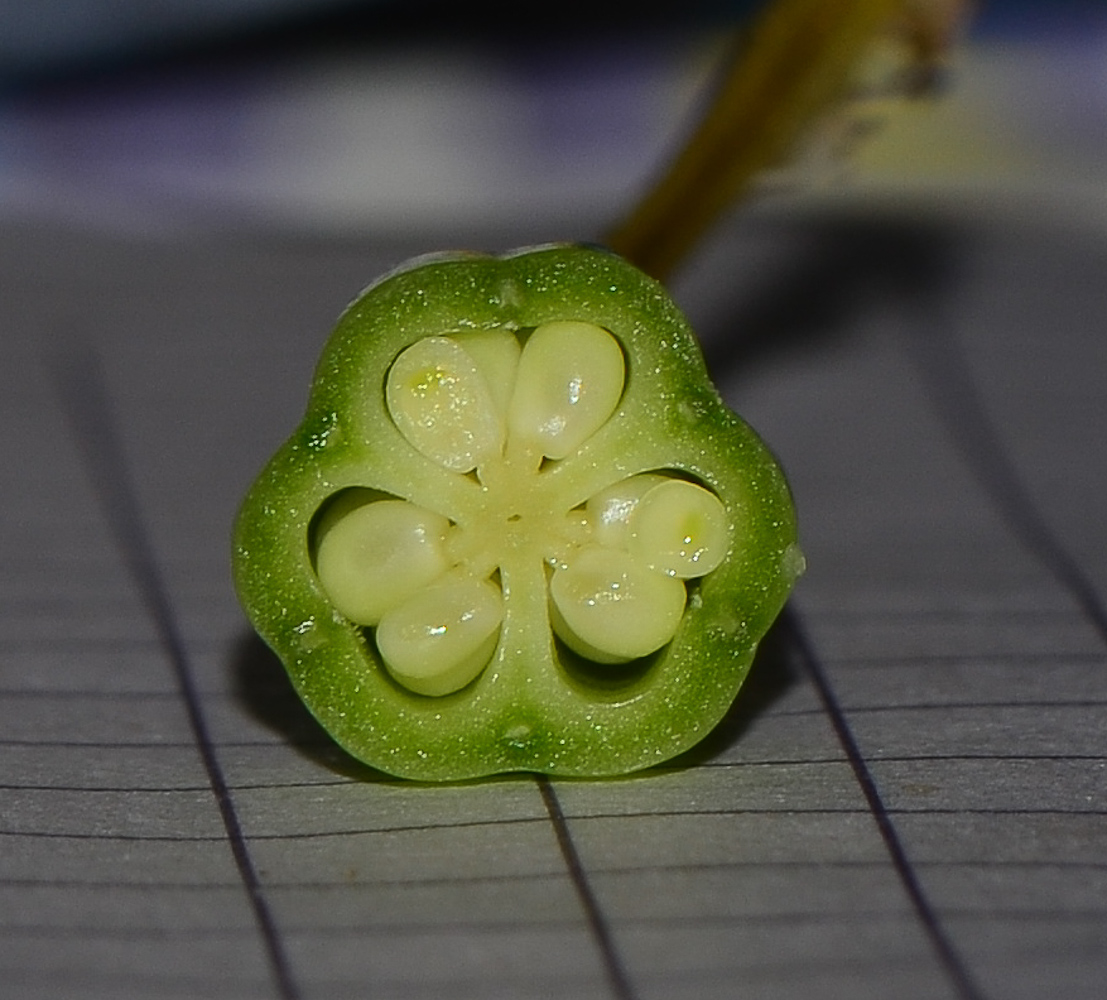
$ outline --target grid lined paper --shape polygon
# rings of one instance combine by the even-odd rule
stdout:
[[[372,276],[426,246],[303,243],[252,236],[143,239],[8,223],[0,233],[2,543],[0,677],[0,981],[18,998],[470,998],[638,1000],[810,998],[1098,998],[1107,974],[1107,613],[1107,535],[1101,515],[1107,411],[1103,239],[1031,221],[763,217],[726,233],[678,286],[726,395],[779,452],[795,486],[810,569],[722,729],[674,765],[620,781],[568,782],[517,776],[458,786],[418,787],[371,774],[333,748],[294,699],[278,663],[251,634],[229,588],[229,523],[252,475],[299,418],[314,361],[337,312]]]

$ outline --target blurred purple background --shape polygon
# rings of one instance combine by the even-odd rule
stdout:
[[[630,203],[680,136],[716,64],[724,35],[756,3],[696,3],[627,26],[615,6],[582,5],[554,26],[505,23],[500,5],[345,3],[338,0],[208,0],[192,4],[0,2],[0,211],[49,214],[125,227],[272,225],[315,232],[473,232],[510,226],[521,239],[593,235]],[[985,190],[998,198],[1056,200],[1098,212],[1107,170],[1107,4],[1033,2],[985,3],[950,72],[950,85],[940,100],[889,118],[886,128],[859,155],[833,196],[952,197]],[[805,197],[826,195],[800,182]]]

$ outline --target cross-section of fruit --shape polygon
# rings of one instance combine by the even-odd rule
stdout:
[[[750,668],[756,648],[802,568],[789,489],[779,466],[752,430],[720,400],[687,322],[663,287],[610,252],[580,246],[545,246],[500,256],[442,255],[409,263],[371,285],[344,313],[322,354],[303,421],[251,486],[235,524],[235,587],[255,629],[278,654],[303,702],[338,743],[357,758],[389,774],[423,780],[459,780],[518,770],[580,776],[615,775],[663,762],[699,743],[724,716]]]

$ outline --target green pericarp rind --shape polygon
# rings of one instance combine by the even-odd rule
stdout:
[[[461,254],[414,262],[371,286],[344,314],[320,361],[305,421],[260,475],[242,507],[235,531],[235,567],[238,592],[256,628],[282,659],[301,697],[330,734],[354,756],[390,774],[425,780],[457,780],[516,770],[594,777],[628,772],[669,759],[702,739],[724,715],[748,671],[757,644],[779,611],[801,567],[790,495],[780,468],[753,432],[717,397],[688,324],[662,287],[614,255],[590,248],[557,246],[523,251],[498,258]],[[505,559],[499,568],[504,598],[503,631],[491,663],[471,685],[444,697],[420,697],[398,686],[381,666],[372,640],[333,607],[320,586],[312,562],[313,521],[327,501],[346,488],[361,487],[413,502],[461,524],[473,509],[478,482],[422,455],[405,439],[388,412],[384,383],[390,366],[406,347],[426,337],[494,329],[527,330],[561,319],[589,322],[613,333],[626,357],[625,387],[616,412],[575,450],[539,473],[573,507],[628,476],[658,471],[699,482],[721,499],[730,520],[731,550],[720,566],[694,585],[675,639],[644,663],[605,681],[601,673],[580,670],[551,635],[546,570],[538,558]]]

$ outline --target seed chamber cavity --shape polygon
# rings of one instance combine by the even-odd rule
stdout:
[[[337,610],[364,630],[392,679],[412,693],[442,697],[473,683],[494,658],[506,613],[502,581],[520,561],[537,560],[546,566],[545,614],[525,627],[552,631],[559,666],[573,680],[600,691],[620,689],[642,677],[676,633],[685,612],[689,584],[715,569],[729,552],[731,531],[723,503],[709,489],[670,469],[633,475],[601,491],[582,505],[559,495],[552,467],[569,459],[616,414],[624,392],[627,366],[622,346],[610,331],[590,323],[565,319],[522,331],[504,328],[444,334],[421,339],[396,355],[383,386],[390,418],[411,447],[449,472],[477,481],[472,507],[454,521],[427,507],[367,488],[343,490],[324,504],[315,520],[311,541],[317,579]]]

